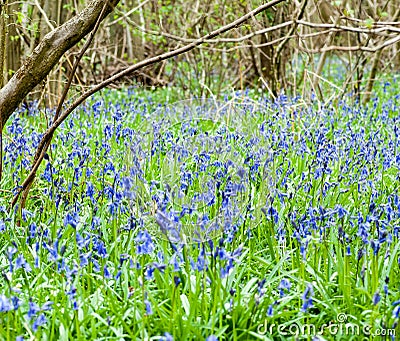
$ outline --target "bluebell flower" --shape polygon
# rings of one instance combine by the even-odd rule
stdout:
[[[51,310],[52,307],[54,303],[55,302],[49,301],[45,303],[44,303],[41,308],[41,311],[46,311]]]
[[[58,245],[59,241],[57,240],[56,240],[53,245],[52,247],[48,245],[44,241],[42,244],[43,248],[47,250],[49,253],[48,257],[49,261],[56,262],[59,258]]]
[[[132,190],[132,181],[130,178],[126,177],[124,177],[123,179],[122,177],[123,191],[123,196],[129,199],[133,199],[134,198],[134,194]]]
[[[75,286],[71,285],[70,289],[67,293],[67,297],[68,296],[70,301],[71,301],[73,306],[73,310],[78,310],[78,305],[76,299],[77,294],[77,290]]]
[[[264,295],[265,291],[264,286],[266,282],[266,279],[265,278],[263,279],[262,280],[258,282],[257,288],[259,296],[262,297]]]
[[[106,248],[104,244],[104,242],[97,238],[96,237],[93,241],[93,250],[97,252],[97,253],[101,258],[105,258],[108,256]]]
[[[301,310],[302,312],[306,312],[309,308],[313,306],[313,300],[314,292],[312,284],[308,283],[306,288],[302,296],[303,304]]]
[[[392,317],[397,319],[398,318],[400,317],[400,300],[398,300],[394,302],[391,304],[395,307],[394,308],[392,312]]]
[[[196,270],[200,272],[206,269],[208,263],[205,256],[205,252],[204,248],[202,248],[197,259],[196,266]]]
[[[92,257],[91,260],[92,263],[94,268],[93,267],[94,272],[99,273],[101,270],[100,265],[98,261]]]
[[[304,242],[306,243],[302,242],[300,245],[300,253],[304,261],[306,261],[306,254],[308,243],[308,241]]]
[[[150,254],[154,251],[155,247],[153,243],[152,239],[148,232],[145,230],[140,230],[135,240],[137,248],[137,254]]]
[[[12,274],[14,268],[13,266],[13,262],[12,262],[14,254],[17,252],[17,249],[13,247],[8,247],[6,252],[9,263],[9,270]]]
[[[109,271],[107,266],[105,264],[103,268],[104,278],[111,279],[112,277],[112,276]]]
[[[380,245],[379,241],[371,240],[370,243],[371,247],[373,250],[373,252],[375,256],[379,254],[378,253],[380,249]]]
[[[129,255],[127,254],[120,254],[119,263],[119,267],[121,267],[125,261],[129,259]]]
[[[107,164],[105,166],[103,172],[104,170],[104,173],[110,172],[109,171],[113,173],[115,172],[115,168],[112,162],[107,162]]]
[[[6,230],[6,226],[3,220],[1,218],[0,221],[0,233],[4,232]]]
[[[26,222],[28,218],[28,217],[32,217],[33,215],[34,214],[26,209],[22,209],[21,214],[22,212],[22,218],[24,222]]]
[[[86,178],[88,178],[92,175],[94,174],[93,170],[89,167],[86,168],[86,172],[85,174]]]
[[[173,337],[170,333],[166,332],[165,331],[164,336],[162,339],[164,341],[174,341]]]
[[[77,226],[79,222],[79,217],[77,213],[75,212],[74,214],[68,213],[67,214],[65,217],[64,222],[64,226],[65,226],[69,225],[75,229],[76,229]]]
[[[348,213],[348,211],[344,209],[341,205],[338,205],[336,209],[338,214],[339,219],[341,219],[345,217]]]
[[[179,276],[174,275],[174,284],[176,288],[181,282],[181,280]]]
[[[35,245],[35,249],[34,264],[35,268],[39,268],[39,258],[38,254],[40,246],[39,242],[36,242]]]
[[[23,268],[24,269],[28,272],[32,271],[30,266],[26,261],[23,255],[21,254],[20,253],[16,259],[15,265],[15,269]]]
[[[273,306],[274,305],[270,304],[267,310],[267,315],[268,317],[272,317],[273,315]]]
[[[216,336],[212,335],[210,337],[209,335],[206,339],[206,341],[218,341],[218,338]]]
[[[79,256],[80,263],[80,267],[82,268],[88,265],[89,263],[89,258],[91,254],[90,252],[88,253],[81,253]]]
[[[40,314],[34,322],[32,326],[33,331],[36,332],[39,327],[45,325],[47,322],[47,320],[44,314],[42,314],[44,313]]]
[[[37,226],[35,222],[33,222],[29,225],[28,230],[29,228],[29,233],[28,240],[31,240],[35,238],[37,231]]]
[[[282,279],[278,286],[279,291],[280,293],[280,297],[283,297],[285,294],[285,290],[287,290],[289,292],[291,288],[291,283],[288,279],[284,278],[285,279]]]
[[[368,223],[361,223],[359,226],[358,233],[357,231],[357,236],[361,237],[362,240],[364,244],[368,244],[369,242],[369,238],[368,240],[369,234],[368,230],[369,228]]]
[[[150,301],[146,299],[144,302],[145,303],[146,313],[148,315],[152,315],[153,313],[151,306],[151,305]]]
[[[36,304],[31,300],[29,302],[29,307],[28,312],[27,314],[29,319],[32,319],[40,310],[39,306]]]
[[[373,305],[377,305],[380,301],[381,299],[381,295],[380,297],[379,291],[376,291],[374,294],[372,299]]]
[[[267,218],[269,218],[271,217],[275,224],[277,224],[279,219],[279,216],[277,211],[271,204],[267,210],[265,207],[261,208],[261,210]]]
[[[3,294],[0,294],[0,312],[7,312],[12,310],[13,308],[12,304],[8,298]]]
[[[86,196],[89,197],[92,203],[95,203],[95,197],[94,199],[95,190],[93,185],[89,180],[87,183]]]
[[[12,296],[11,298],[11,302],[14,310],[17,310],[19,308],[21,301],[17,296]]]
[[[242,179],[245,177],[246,172],[244,168],[243,167],[239,167],[237,171],[238,176]]]
[[[51,181],[52,183],[53,170],[52,170],[53,168],[50,163],[47,163],[46,166],[45,170],[42,176],[46,181],[50,183]]]
[[[155,268],[151,266],[147,266],[145,272],[145,279],[148,280],[152,280],[154,276],[153,276]]]
[[[385,284],[384,287],[384,289],[383,289],[386,296],[389,294],[388,288],[388,284]]]

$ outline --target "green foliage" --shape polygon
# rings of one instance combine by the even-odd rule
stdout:
[[[160,339],[166,331],[177,340],[203,339],[214,334],[219,340],[288,339],[271,325],[306,327],[328,325],[345,316],[347,322],[360,327],[369,326],[375,330],[389,328],[397,321],[392,303],[398,300],[400,244],[396,233],[399,217],[389,219],[384,207],[393,204],[393,195],[398,193],[398,169],[394,161],[389,167],[384,163],[388,145],[393,143],[394,129],[388,122],[398,120],[398,83],[377,87],[376,97],[367,109],[351,105],[351,97],[334,107],[315,102],[307,104],[282,98],[276,103],[238,92],[221,100],[219,107],[234,105],[231,112],[199,111],[198,101],[173,103],[181,95],[178,89],[106,91],[87,102],[58,132],[47,161],[40,170],[25,212],[0,212],[0,269],[4,275],[0,280],[1,289],[0,336],[5,339],[33,335],[37,339]],[[38,111],[33,111],[9,124],[5,170],[2,189],[25,177],[37,137]],[[167,214],[194,205],[196,212],[179,218],[187,244],[174,243],[161,233],[156,217],[166,196],[170,198],[163,210]],[[377,219],[369,222],[369,240],[376,239],[382,229],[392,236],[377,252],[360,238],[358,218],[365,220],[378,214],[372,203],[383,212]],[[191,230],[203,215],[227,228],[218,230],[212,235],[213,247],[208,241],[193,242]],[[138,236],[143,229],[150,232],[154,249],[144,253],[138,251]],[[367,162],[360,147],[378,135],[375,159]],[[244,190],[229,197],[234,213],[228,217],[223,207],[232,184],[244,184]],[[341,156],[327,160],[328,171],[319,175],[320,155],[332,156],[336,153]],[[358,339],[359,335],[334,335],[325,330],[325,340]],[[5,297],[19,297],[19,308],[6,311]],[[195,204],[198,196],[208,194],[214,203]],[[44,313],[47,323],[36,330],[33,323]],[[124,177],[131,178],[130,195],[124,195]],[[302,309],[307,301],[304,296],[310,284],[312,304]],[[225,275],[230,255],[236,252],[232,266]],[[220,184],[208,193],[208,184],[217,180]],[[29,267],[17,264],[17,258],[22,256]],[[0,201],[4,206],[11,197],[8,192]],[[192,268],[203,259],[207,265],[203,268]],[[365,168],[368,175],[363,181],[359,172]],[[41,311],[31,314],[33,302]],[[290,288],[280,288],[285,281],[291,282]],[[198,174],[187,184],[188,174]],[[374,303],[376,291],[383,298]],[[43,308],[48,301],[53,302],[51,309]],[[337,213],[340,206],[348,213]],[[305,228],[310,234],[300,235]],[[30,136],[28,145],[23,139]],[[300,334],[305,339],[313,336]]]

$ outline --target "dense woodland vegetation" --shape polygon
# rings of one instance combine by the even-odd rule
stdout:
[[[398,42],[399,7],[397,1],[338,1],[315,0],[311,1],[285,1],[259,14],[242,25],[186,54],[178,56],[172,61],[165,61],[140,70],[122,80],[127,84],[133,83],[158,86],[174,85],[184,90],[188,94],[209,95],[208,88],[215,94],[235,88],[268,86],[274,95],[284,89],[295,94],[311,76],[316,88],[319,82],[315,74],[320,75],[330,65],[326,61],[332,54],[343,60],[349,79],[344,84],[340,84],[344,91],[356,89],[364,94],[371,90],[367,84],[370,78],[374,79],[377,70],[389,72],[399,67]],[[80,87],[85,87],[103,80],[131,64],[180,47],[232,21],[260,5],[259,1],[197,1],[193,3],[184,1],[129,0],[120,2],[113,12],[105,19],[79,66],[73,83]],[[0,86],[5,83],[22,64],[26,56],[30,54],[46,34],[81,11],[90,2],[75,0],[42,0],[15,2],[4,0],[2,5],[1,48],[4,78],[0,80]],[[49,107],[55,106],[61,93],[64,81],[71,69],[74,59],[81,47],[77,46],[64,55],[48,77],[35,91]]]
[[[399,111],[400,89],[400,0],[225,1],[91,0],[0,0],[0,340],[240,340],[273,340],[302,339],[329,340],[398,340],[400,308],[400,192],[400,118]]]

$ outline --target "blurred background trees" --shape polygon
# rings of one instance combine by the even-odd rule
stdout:
[[[333,57],[341,68],[343,79],[334,85],[342,89],[339,93],[354,92],[360,100],[368,101],[377,71],[384,72],[398,69],[400,62],[399,51],[400,29],[400,0],[344,0],[340,1],[320,0],[287,1],[265,12],[219,38],[213,40],[188,53],[138,71],[114,86],[141,84],[145,86],[176,86],[191,95],[203,96],[252,87],[265,88],[273,97],[284,91],[290,94],[313,92],[323,100],[327,100],[319,89],[322,82],[330,82],[332,64],[326,62]],[[207,33],[230,22],[259,5],[260,1],[244,1],[208,0],[204,1],[164,0],[122,0],[111,16],[106,18],[79,67],[74,79],[74,85],[83,90],[90,85],[96,84],[118,72],[133,63],[182,46]],[[38,0],[22,1],[0,0],[0,69],[3,70],[0,85],[2,87],[47,33],[73,16],[89,3],[85,0]],[[52,107],[56,104],[81,44],[64,55],[59,64],[32,95],[44,105]]]

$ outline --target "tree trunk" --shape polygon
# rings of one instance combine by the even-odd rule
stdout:
[[[2,85],[6,82],[5,69],[6,49],[7,31],[7,16],[8,18],[7,11],[7,0],[0,0],[0,88],[4,86]]]
[[[15,3],[10,3],[9,8],[8,14],[10,18],[8,21],[8,31],[6,43],[7,47],[6,70],[6,78],[3,83],[5,83],[9,80],[14,72],[20,68],[23,54],[21,43],[22,43],[21,38],[18,33],[17,28],[17,19],[11,19],[17,15],[15,13],[19,11],[19,4]]]
[[[4,126],[7,120],[25,97],[32,89],[44,79],[58,62],[64,53],[74,46],[89,33],[93,29],[104,6],[107,6],[101,21],[108,15],[119,2],[119,0],[92,0],[88,6],[77,15],[45,36],[40,43],[34,50],[31,56],[28,57],[20,68],[0,91],[0,126]]]

